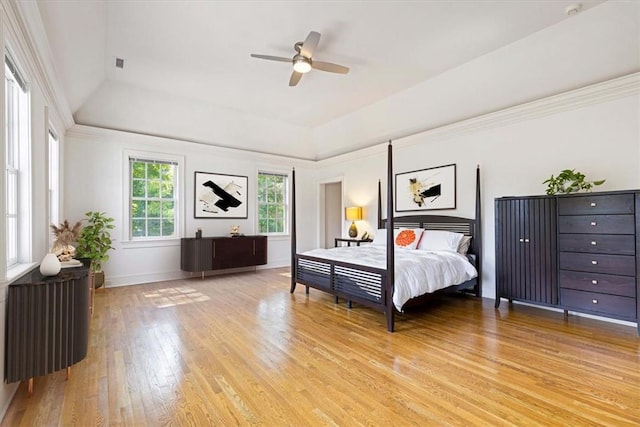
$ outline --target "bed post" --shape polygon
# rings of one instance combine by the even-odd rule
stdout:
[[[296,286],[296,260],[295,260],[297,248],[296,247],[296,206],[295,177],[295,167],[292,170],[292,185],[291,190],[292,194],[291,199],[291,273],[291,284],[290,293],[294,293]]]
[[[378,197],[377,201],[378,215],[378,229],[382,229],[383,227],[382,209],[381,190],[381,181],[379,178],[378,185]]]
[[[387,321],[387,328],[389,332],[394,332],[394,317],[395,315],[393,301],[394,273],[395,266],[394,265],[395,258],[394,245],[394,235],[393,202],[394,198],[393,191],[393,173],[392,150],[392,143],[390,139],[388,146],[387,183],[387,219],[386,223],[387,231],[387,245],[386,249],[387,257],[387,282],[385,288],[385,294],[386,308],[385,312]]]
[[[481,220],[482,216],[481,201],[480,178],[480,165],[477,165],[476,174],[476,199],[475,226],[474,251],[476,255],[476,268],[478,273],[477,282],[474,290],[477,297],[482,297],[482,245],[482,222]]]

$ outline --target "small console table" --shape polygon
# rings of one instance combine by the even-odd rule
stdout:
[[[88,350],[90,311],[90,282],[89,277],[90,259],[82,259],[83,266],[62,269],[57,276],[43,277],[37,268],[8,286],[5,349],[5,378],[8,383],[29,379],[28,391],[30,395],[33,390],[33,378],[67,368],[68,379],[71,366],[85,358]]]
[[[254,235],[254,236],[181,238],[181,269],[190,272],[201,272],[203,279],[206,271],[262,265],[267,264],[267,236]]]

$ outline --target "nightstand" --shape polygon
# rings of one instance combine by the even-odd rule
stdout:
[[[374,241],[371,239],[366,239],[348,238],[344,238],[336,237],[335,240],[334,246],[337,247],[339,246],[339,243],[347,243],[347,246],[351,246],[352,242],[356,246],[360,246],[361,243],[366,243]]]

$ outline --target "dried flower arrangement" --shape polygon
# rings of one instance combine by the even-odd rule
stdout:
[[[69,222],[66,219],[59,227],[52,224],[50,227],[55,238],[52,250],[61,262],[66,261],[70,261],[75,256],[76,250],[72,243],[78,242],[77,241],[82,229],[82,224],[79,220],[72,228]]]

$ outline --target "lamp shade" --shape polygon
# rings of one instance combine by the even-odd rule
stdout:
[[[345,214],[346,220],[354,221],[358,220],[362,220],[363,217],[362,212],[362,207],[347,207],[345,210]]]

